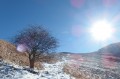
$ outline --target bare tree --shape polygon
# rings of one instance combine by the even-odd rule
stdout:
[[[33,26],[35,25],[31,26],[26,29],[25,29],[15,36],[14,41],[13,39],[14,44],[18,46],[18,45],[22,45],[21,44],[25,46],[24,48],[26,48],[26,52],[29,54],[29,58],[30,68],[34,68],[34,64],[35,60],[36,59],[38,55],[45,53],[49,53],[53,51],[58,45],[58,43],[56,39],[52,36],[51,36],[49,32],[40,26]]]

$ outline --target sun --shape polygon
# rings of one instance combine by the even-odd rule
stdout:
[[[90,29],[90,32],[93,38],[98,41],[106,41],[112,37],[114,32],[114,28],[113,28],[112,24],[105,20],[99,20],[101,21],[97,21],[93,23],[92,24],[92,25]]]

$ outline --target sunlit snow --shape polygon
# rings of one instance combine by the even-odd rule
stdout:
[[[13,65],[13,66],[0,61],[0,66],[1,64],[0,69],[0,79],[76,79],[67,74],[62,71],[62,69],[64,62],[60,62],[53,64],[49,64],[45,63],[43,64],[44,66],[44,70],[39,70],[39,73],[37,74],[33,74],[29,72],[26,70],[25,70],[22,68],[15,65]]]

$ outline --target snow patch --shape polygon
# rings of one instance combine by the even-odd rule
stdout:
[[[62,71],[62,70],[64,63],[65,62],[58,62],[54,64],[49,64],[45,63],[43,64],[45,69],[43,70],[39,70],[39,73],[37,74],[33,74],[29,72],[26,70],[25,70],[22,68],[20,67],[19,69],[19,66],[14,65],[13,67],[12,65],[2,62],[4,61],[0,61],[0,79],[76,79],[67,74]],[[18,68],[15,68],[16,67]]]

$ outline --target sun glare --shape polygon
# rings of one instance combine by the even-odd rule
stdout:
[[[114,32],[114,27],[113,29],[112,24],[105,20],[100,20],[102,21],[98,21],[93,23],[91,28],[90,29],[91,34],[94,39],[98,41],[106,41],[112,37]]]

